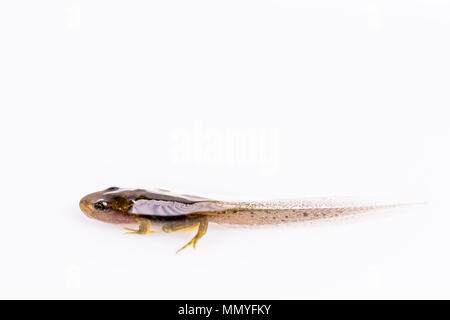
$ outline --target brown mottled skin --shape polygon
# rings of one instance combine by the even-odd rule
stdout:
[[[124,196],[103,196],[104,191],[113,189],[108,187],[108,189],[90,194],[86,196],[81,199],[79,204],[81,209],[88,217],[109,223],[123,224],[134,223],[136,222],[136,215],[128,214],[128,211],[132,205],[132,201]],[[109,203],[110,207],[103,210],[96,209],[95,206],[99,198],[105,198],[105,201]]]
[[[154,200],[185,204],[187,205],[201,202],[220,203],[216,201],[194,196],[172,194],[168,191],[160,189],[152,192],[142,189],[120,189],[116,187],[111,187],[102,191],[92,193],[84,197],[80,201],[80,208],[88,217],[109,223],[122,224],[135,223],[137,218],[146,218],[154,222],[162,222],[183,220],[188,217],[192,218],[201,215],[207,215],[208,212],[194,213],[178,216],[169,216],[153,214],[150,212],[143,214],[134,214],[130,212],[135,202],[139,200]]]
[[[194,196],[174,194],[166,190],[122,189],[112,187],[101,191],[92,193],[82,198],[80,202],[80,208],[88,217],[110,223],[122,224],[139,223],[139,230],[126,228],[130,233],[141,234],[146,234],[154,232],[149,227],[155,223],[161,225],[164,232],[186,231],[194,228],[198,229],[197,235],[186,245],[180,250],[190,245],[194,247],[197,241],[206,233],[208,222],[227,224],[254,225],[275,224],[290,222],[312,220],[340,216],[373,210],[399,206],[404,204],[390,205],[371,204],[361,205],[349,203],[339,203],[329,199],[264,202],[222,202]]]

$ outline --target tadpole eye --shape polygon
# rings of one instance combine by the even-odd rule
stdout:
[[[96,202],[94,205],[94,208],[98,210],[102,210],[100,211],[106,210],[107,205],[106,202],[102,201],[98,201],[100,202]]]

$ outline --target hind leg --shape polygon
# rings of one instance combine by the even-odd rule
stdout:
[[[208,227],[208,222],[206,217],[200,217],[196,218],[189,218],[185,220],[181,221],[173,222],[166,223],[162,228],[163,231],[166,232],[188,231],[190,230],[197,229],[197,234],[193,237],[194,238],[176,252],[177,253],[191,245],[194,249],[198,240],[205,235]]]

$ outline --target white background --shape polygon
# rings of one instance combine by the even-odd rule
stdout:
[[[450,2],[442,0],[405,1],[295,0],[161,1],[2,1],[0,5],[0,101],[1,165],[0,298],[212,298],[450,298],[449,218],[448,196],[450,75]],[[192,237],[192,233],[141,236],[123,235],[122,228],[86,218],[77,207],[82,195],[112,186],[165,189],[221,199],[273,199],[312,196],[349,196],[403,198],[429,201],[429,205],[381,212],[339,222],[253,228],[235,228],[211,225],[195,251],[189,248],[176,256],[175,251]]]

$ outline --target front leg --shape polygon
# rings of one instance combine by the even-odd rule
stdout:
[[[155,233],[155,231],[152,231],[150,227],[151,227],[151,222],[148,218],[138,217],[137,216],[136,221],[139,225],[139,228],[137,229],[127,228],[127,227],[123,229],[130,231],[125,233],[127,234],[148,234]]]

